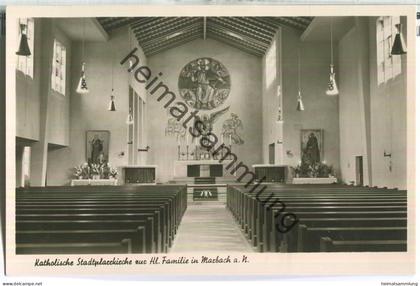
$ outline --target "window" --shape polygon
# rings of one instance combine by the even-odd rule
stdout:
[[[376,27],[377,35],[377,69],[378,85],[384,83],[400,74],[401,74],[401,55],[391,55],[391,51],[394,39],[397,32],[396,24],[400,24],[400,17],[395,17],[387,16],[385,17],[379,17],[377,21]]]
[[[276,71],[277,73],[276,64],[276,41],[273,41],[273,42],[271,46],[268,50],[266,54],[265,63],[265,74],[266,88],[267,88],[273,83],[276,78]]]
[[[60,41],[54,40],[54,50],[52,68],[52,79],[51,85],[52,89],[65,96],[66,70],[66,49],[64,45],[59,42]]]
[[[29,48],[32,54],[28,56],[17,56],[17,70],[22,72],[29,77],[33,78],[33,70],[34,48],[34,18],[20,18],[18,24],[18,37],[17,41],[18,45],[20,44],[21,34],[22,34],[21,25],[25,25],[24,35],[26,33]]]

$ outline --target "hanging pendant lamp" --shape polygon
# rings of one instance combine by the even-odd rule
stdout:
[[[397,29],[397,33],[394,40],[391,52],[391,55],[400,55],[405,54],[407,53],[406,48],[406,46],[404,38],[402,32],[401,33],[402,24],[396,24],[395,26]]]
[[[327,95],[331,96],[335,96],[339,94],[338,88],[336,83],[334,69],[334,67],[331,63],[330,67],[330,71],[328,87],[326,93]]]
[[[89,88],[88,90],[85,74],[85,63],[82,63],[82,65],[81,76],[77,87],[76,92],[80,94],[85,94],[89,93]]]
[[[128,116],[127,117],[126,123],[127,125],[131,125],[134,124],[134,121],[131,107],[130,107]]]
[[[304,111],[304,107],[302,99],[301,93],[302,92],[298,91],[298,95],[297,102],[298,102],[297,107],[297,111]]]
[[[299,48],[298,55],[298,88],[297,107],[297,111],[304,111],[304,107],[301,92],[301,71],[300,54],[300,50]]]
[[[26,32],[27,25],[23,24],[20,24],[20,29],[21,35],[19,48],[17,52],[16,51],[16,55],[21,56],[30,56],[31,54],[30,48],[29,47],[28,40]]]
[[[339,93],[337,85],[335,78],[334,66],[333,61],[333,42],[332,23],[332,19],[330,19],[330,31],[331,51],[331,62],[330,67],[329,80],[326,92],[326,95],[333,96],[338,95]]]
[[[83,21],[83,26],[82,30],[83,30],[82,49],[82,63],[81,76],[78,85],[76,89],[76,92],[80,94],[85,94],[89,93],[89,90],[87,84],[85,72],[85,64],[84,60],[85,56],[84,57],[85,41],[85,24]]]
[[[129,64],[129,72],[134,72],[133,65],[133,60],[130,58],[128,62]],[[132,45],[131,47],[132,42],[131,40],[130,25],[128,29],[129,45],[129,49],[132,49]]]
[[[111,95],[110,99],[109,106],[108,110],[111,111],[116,111],[115,100],[114,92],[113,79],[114,79],[113,74],[113,70],[114,64],[113,66],[114,60],[113,62],[114,58],[113,56],[112,61],[111,78],[111,84],[112,86],[111,91]]]
[[[114,99],[115,101],[115,98],[113,94],[113,88],[112,91],[110,98],[109,106],[108,110],[111,111],[116,111],[115,103]]]

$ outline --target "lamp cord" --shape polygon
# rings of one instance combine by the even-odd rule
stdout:
[[[300,56],[301,58],[300,51],[300,46],[298,49],[298,91],[301,92],[301,61]]]
[[[332,24],[332,18],[330,18],[330,36],[331,52],[331,65],[333,65],[333,52],[334,54],[333,47],[333,39]]]
[[[114,64],[114,58],[115,54],[113,52],[111,60],[112,61],[111,64],[111,79],[112,91],[111,96],[114,96],[114,92],[113,94],[114,88],[114,67],[113,62]]]
[[[82,28],[83,32],[82,47],[82,62],[84,62],[85,56],[85,17],[83,20],[83,25],[82,23],[83,27]]]
[[[25,116],[24,125],[26,128],[27,120],[27,104],[28,100],[27,95],[27,75],[28,67],[27,65],[28,59],[29,58],[25,57],[25,67],[24,78],[25,94]]]

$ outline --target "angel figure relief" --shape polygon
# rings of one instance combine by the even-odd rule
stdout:
[[[227,107],[221,110],[208,114],[204,114],[200,116],[197,116],[196,120],[200,120],[202,124],[198,125],[203,127],[199,130],[200,134],[204,138],[208,137],[211,132],[213,131],[213,127],[216,121],[217,120],[224,114],[229,110],[230,106]],[[204,148],[199,148],[202,149]]]
[[[222,129],[222,136],[224,140],[227,139],[231,145],[240,145],[244,144],[244,141],[239,133],[239,132],[243,130],[243,128],[242,121],[240,120],[238,115],[234,113],[231,113],[231,118],[228,119],[224,121]]]

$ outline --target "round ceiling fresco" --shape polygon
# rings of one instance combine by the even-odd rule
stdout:
[[[223,104],[229,95],[230,89],[230,76],[226,68],[217,60],[210,58],[199,58],[190,62],[184,66],[179,75],[178,84],[179,91],[181,96],[189,106],[195,109],[206,110],[211,110]]]

